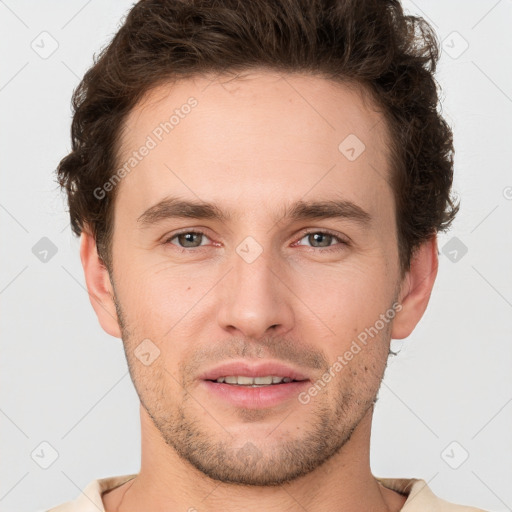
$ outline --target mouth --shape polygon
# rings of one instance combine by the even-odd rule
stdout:
[[[296,369],[280,363],[270,361],[252,365],[246,361],[226,363],[210,370],[201,376],[205,389],[212,396],[235,406],[250,409],[273,407],[285,401],[290,401],[307,386],[310,380],[305,374]]]
[[[241,375],[239,376],[230,376],[220,377],[215,380],[205,379],[211,382],[222,383],[235,386],[252,387],[257,387],[272,386],[290,383],[291,382],[302,382],[309,379],[293,379],[289,377],[277,376],[268,376],[252,377]]]
[[[253,362],[249,360],[243,360],[241,361],[233,361],[222,364],[207,371],[200,376],[200,379],[220,383],[224,383],[229,385],[248,386],[261,386],[278,385],[295,381],[301,381],[310,380],[307,375],[297,369],[277,361],[263,361]]]

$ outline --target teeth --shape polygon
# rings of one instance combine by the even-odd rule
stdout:
[[[258,386],[275,384],[284,383],[288,383],[292,381],[292,379],[287,377],[271,376],[258,377],[238,376],[228,376],[224,377],[221,377],[216,380],[216,382],[221,383],[234,384],[238,385],[251,386]]]

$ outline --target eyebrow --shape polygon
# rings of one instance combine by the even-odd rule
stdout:
[[[231,212],[220,209],[217,205],[208,202],[185,200],[175,197],[166,197],[146,210],[138,217],[137,222],[142,229],[153,225],[165,220],[175,218],[184,218],[216,220],[226,224],[235,217]],[[318,219],[345,219],[357,222],[364,227],[368,226],[372,219],[369,213],[353,202],[345,200],[304,201],[300,200],[290,205],[286,205],[278,216],[274,219],[276,223],[285,220],[297,221]]]

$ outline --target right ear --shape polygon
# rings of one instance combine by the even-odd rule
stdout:
[[[113,336],[118,338],[122,337],[114,301],[114,297],[113,290],[108,271],[98,254],[95,238],[88,230],[84,229],[81,234],[80,256],[85,276],[86,284],[91,304],[98,318],[100,324],[104,331]]]

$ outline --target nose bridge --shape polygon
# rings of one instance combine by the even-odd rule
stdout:
[[[232,254],[230,264],[232,268],[222,285],[221,301],[218,318],[219,322],[224,329],[241,331],[244,336],[256,338],[262,336],[271,328],[282,333],[288,331],[293,325],[293,315],[287,289],[276,275],[279,273],[280,264],[273,256],[270,249],[264,250],[263,246],[254,238],[249,236],[240,243]]]

